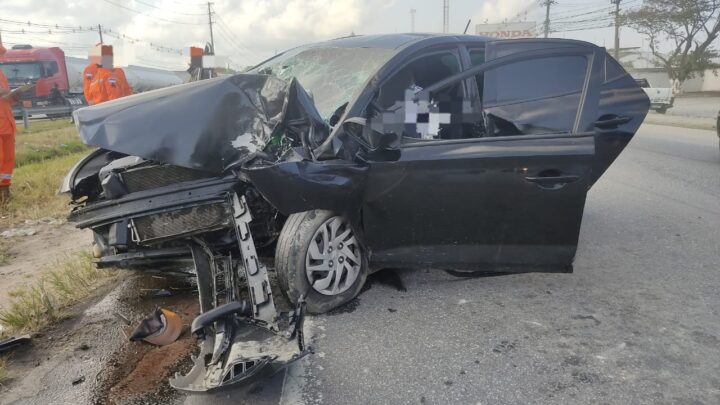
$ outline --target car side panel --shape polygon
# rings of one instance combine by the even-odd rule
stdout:
[[[378,263],[411,263],[419,265],[451,265],[455,268],[483,268],[501,265],[568,265],[574,256],[594,146],[593,136],[573,137],[511,137],[402,147],[402,157],[397,162],[375,162],[371,164],[363,210],[366,238],[371,254],[371,261]],[[565,185],[562,191],[538,189],[538,185],[527,181],[526,177],[536,176],[548,167],[553,167],[565,173],[579,176],[582,180]]]

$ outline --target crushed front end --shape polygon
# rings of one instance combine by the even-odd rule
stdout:
[[[94,236],[94,253],[100,266],[138,266],[196,278],[201,312],[192,324],[192,332],[200,339],[200,353],[194,360],[194,368],[186,375],[173,378],[170,385],[182,390],[205,391],[247,381],[279,370],[309,353],[302,335],[304,307],[302,298],[293,306],[278,311],[271,287],[271,280],[257,250],[271,249],[286,218],[258,192],[241,170],[243,164],[252,161],[270,164],[290,160],[302,160],[307,150],[302,147],[309,138],[327,131],[304,90],[295,81],[287,82],[264,75],[236,75],[147,93],[76,111],[75,117],[82,139],[88,144],[100,148],[82,160],[69,172],[60,190],[70,193],[74,207],[68,218],[79,227],[92,229]]]

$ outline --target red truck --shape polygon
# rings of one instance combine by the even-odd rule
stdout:
[[[83,71],[88,63],[88,58],[66,57],[62,49],[55,47],[46,48],[27,45],[15,45],[0,58],[0,67],[7,78],[11,89],[18,87],[26,83],[31,82],[35,84],[35,90],[24,94],[22,98],[22,105],[16,104],[14,111],[16,116],[22,116],[22,107],[35,109],[35,113],[44,114],[36,109],[66,105],[79,106],[87,104],[83,94]],[[187,72],[179,72],[136,66],[122,67],[128,80],[135,93],[157,89],[187,82],[190,78]]]
[[[35,48],[30,45],[14,45],[4,56],[0,57],[0,67],[7,78],[11,88],[15,88],[28,82],[33,82],[36,86],[34,92],[25,93],[22,98],[22,106],[27,108],[36,107],[46,107],[52,105],[81,105],[86,103],[82,94],[82,70],[87,62],[79,58],[66,58],[64,53],[59,47],[43,48]]]

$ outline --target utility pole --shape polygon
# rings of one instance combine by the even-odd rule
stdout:
[[[209,25],[210,37],[210,42],[212,50],[212,53],[214,56],[215,52],[213,30],[212,23],[213,25],[212,15],[212,11],[211,6],[215,3],[211,2],[207,2],[208,12]]]
[[[103,43],[102,28],[100,24],[98,24],[98,30],[99,34],[100,44],[104,44]]]
[[[443,33],[448,33],[449,31],[449,0],[443,0]]]
[[[611,0],[611,4],[615,4],[615,12],[614,10],[615,18],[615,28],[614,51],[614,58],[619,61],[619,50],[620,42],[619,37],[620,23],[619,19],[620,13],[620,6],[621,0]]]
[[[411,8],[410,10],[411,22],[411,32],[415,32],[415,19],[416,9]]]
[[[544,0],[541,4],[545,6],[546,8],[546,16],[544,24],[544,38],[548,38],[548,37],[550,30],[550,9],[552,4],[556,4],[554,0]]]

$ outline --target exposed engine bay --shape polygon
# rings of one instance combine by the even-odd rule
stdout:
[[[66,178],[61,191],[70,192],[74,208],[69,217],[79,228],[92,228],[94,236],[94,255],[99,266],[162,268],[163,264],[173,264],[171,272],[197,277],[201,313],[192,324],[192,331],[200,340],[200,351],[189,374],[171,379],[171,385],[182,390],[203,391],[245,381],[274,372],[309,353],[302,335],[304,303],[302,298],[285,312],[276,308],[269,277],[258,250],[273,247],[286,217],[264,198],[242,171],[243,165],[258,167],[272,165],[284,159],[300,161],[308,149],[302,146],[327,136],[329,128],[319,117],[308,96],[296,81],[286,82],[262,75],[238,75],[185,86],[185,92],[168,89],[130,99],[131,104],[124,100],[76,112],[76,117],[83,141],[100,148],[76,164]],[[147,108],[155,108],[158,121],[186,120],[187,116],[178,105],[188,101],[188,90],[197,99],[217,100],[213,114],[193,118],[188,125],[204,126],[181,132],[154,132],[128,124],[139,121],[123,115],[135,113],[147,114]],[[192,259],[193,266],[178,271],[177,260]]]

